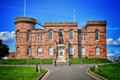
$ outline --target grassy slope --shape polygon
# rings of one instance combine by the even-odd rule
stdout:
[[[111,62],[105,59],[93,59],[81,58],[73,58],[72,60],[72,64],[92,64],[96,63],[94,64],[106,63]]]
[[[7,67],[3,66],[5,67],[0,67],[0,80],[35,80],[42,74],[46,72],[45,70],[41,70],[41,72],[36,72],[35,68],[33,67],[9,67],[11,66]]]
[[[120,80],[120,64],[106,64],[108,65],[99,66],[98,69],[92,69],[93,71],[102,76],[108,79],[109,80]]]

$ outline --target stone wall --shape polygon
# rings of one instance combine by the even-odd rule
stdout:
[[[78,56],[82,57],[82,54],[81,49],[84,48],[85,48],[85,53],[84,57],[93,58],[97,57],[100,58],[106,58],[107,54],[106,43],[106,22],[102,21],[89,21],[86,25],[86,26],[81,29],[78,29],[78,27],[77,23],[45,23],[43,27],[43,29],[35,29],[34,26],[35,22],[27,22],[23,20],[21,22],[21,20],[16,22],[16,54],[16,58],[30,58],[28,57],[36,58],[54,58],[56,57],[56,53],[57,47],[60,43],[59,42],[60,38],[59,33],[61,30],[64,32],[63,38],[64,52],[64,58],[67,59],[68,53],[68,43],[70,43],[72,48],[74,48],[74,53],[73,57],[78,57]],[[53,55],[49,55],[48,49],[53,47],[54,51]],[[48,39],[48,32],[51,31],[52,31],[52,39]],[[69,39],[69,32],[72,31],[73,33],[73,39]],[[96,29],[99,33],[99,40],[96,40]],[[98,55],[96,55],[96,48],[99,48],[100,50],[100,54]],[[38,52],[43,51],[40,53]]]

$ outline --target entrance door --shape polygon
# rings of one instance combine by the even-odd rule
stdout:
[[[64,48],[59,48],[58,53],[58,61],[64,61]]]

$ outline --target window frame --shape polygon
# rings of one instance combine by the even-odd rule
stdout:
[[[86,50],[83,46],[81,49],[81,54],[82,56],[86,56]]]
[[[95,34],[95,40],[98,41],[100,40],[100,33],[98,29],[96,29]]]
[[[53,32],[54,31],[50,30],[48,32],[48,40],[52,40],[53,38]]]
[[[50,47],[49,49],[48,47],[48,54],[51,56],[55,55],[54,54],[54,48]],[[51,50],[52,50],[52,51],[51,52]]]
[[[96,50],[96,56],[100,56],[100,48],[98,47],[97,46],[95,52]]]
[[[74,38],[74,34],[73,30],[70,30],[68,33],[68,39],[72,40]]]
[[[43,48],[42,47],[38,47],[37,50],[37,56],[41,56],[43,53]],[[38,50],[41,49],[41,51]]]

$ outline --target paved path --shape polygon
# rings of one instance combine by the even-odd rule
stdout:
[[[82,64],[80,65],[70,65],[72,66],[64,65],[57,65],[56,67],[53,65],[42,65],[42,68],[46,68],[49,69],[50,75],[49,73],[48,80],[94,80],[94,79],[88,76],[86,72],[87,72],[87,69],[91,66],[93,65]],[[34,65],[0,65],[1,66],[22,66],[20,67],[25,66],[23,67],[27,66],[25,67],[30,66],[36,66]]]
[[[70,65],[72,66],[64,65],[59,65],[55,67],[54,65],[44,65],[41,67],[48,68],[50,72],[50,73],[48,77],[48,80],[94,80],[94,79],[88,76],[86,72],[88,68],[89,67],[92,65],[86,65],[82,64],[84,65]]]

